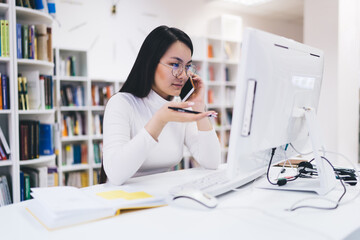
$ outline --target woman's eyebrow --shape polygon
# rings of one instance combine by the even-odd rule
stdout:
[[[177,57],[172,57],[170,58],[175,59],[182,63],[184,62],[181,58]],[[188,63],[192,63],[192,60],[191,60],[189,61],[188,62]]]

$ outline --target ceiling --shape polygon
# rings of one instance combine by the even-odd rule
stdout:
[[[209,4],[226,9],[234,11],[238,11],[241,13],[258,16],[274,19],[276,19],[294,22],[303,22],[303,16],[304,0],[274,0],[259,5],[247,6],[242,5],[242,4],[227,2],[219,0],[208,0]]]

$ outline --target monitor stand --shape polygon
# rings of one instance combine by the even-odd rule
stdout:
[[[308,191],[315,192],[320,195],[324,195],[331,191],[336,185],[336,180],[334,171],[328,162],[321,157],[319,150],[321,147],[320,141],[320,137],[316,120],[316,115],[314,110],[310,108],[303,108],[299,111],[303,112],[302,116],[305,116],[306,124],[309,131],[309,135],[310,139],[315,160],[316,167],[318,174],[318,178],[299,178],[284,185],[283,186],[271,185],[267,182],[261,184],[260,188],[267,188],[281,190]]]

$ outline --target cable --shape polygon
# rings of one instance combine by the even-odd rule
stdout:
[[[271,165],[276,149],[277,148],[272,148],[271,155],[268,166],[267,171],[267,179],[270,184],[274,185],[278,185],[278,183],[275,183],[271,182],[270,178],[269,177],[269,173]]]
[[[305,208],[310,208],[324,210],[332,210],[336,209],[339,205],[342,199],[346,193],[346,188],[343,179],[340,178],[338,173],[336,172],[334,167],[331,163],[327,158],[322,156],[321,158],[327,161],[334,171],[335,173],[338,177],[344,190],[342,194],[339,198],[334,207],[324,207],[310,206],[306,205],[300,206],[293,208],[292,206],[289,210],[288,208],[289,211],[294,211],[298,209]],[[325,198],[322,198],[330,201],[332,201]],[[314,159],[310,160],[313,161]],[[296,205],[298,203],[297,201]]]

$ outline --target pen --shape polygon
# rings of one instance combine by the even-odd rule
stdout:
[[[202,112],[195,111],[184,109],[183,108],[173,107],[169,106],[168,108],[179,112],[189,113],[196,114],[198,114]],[[207,117],[214,117],[216,118],[217,116],[212,114]]]

